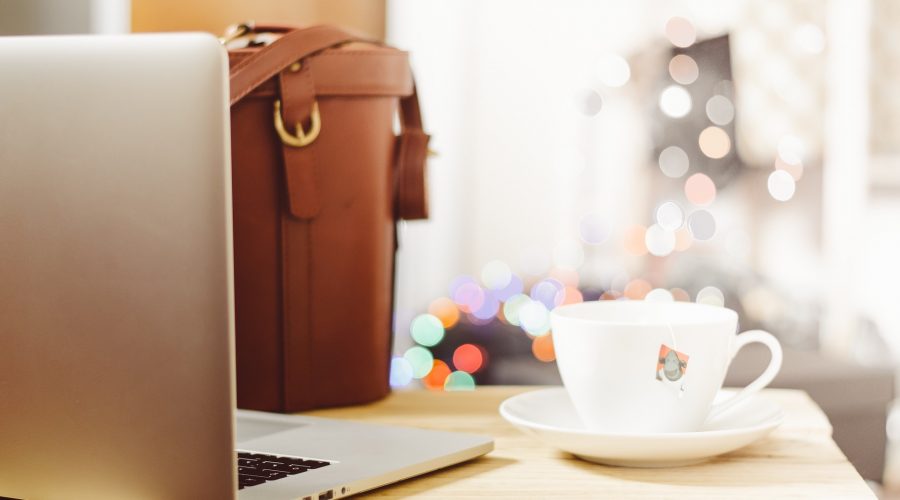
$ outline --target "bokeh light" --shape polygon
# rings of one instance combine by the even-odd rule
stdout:
[[[676,242],[675,232],[662,228],[659,224],[654,224],[645,232],[645,243],[649,253],[655,256],[664,256],[668,255],[674,250]]]
[[[446,380],[451,372],[449,366],[444,362],[440,360],[434,360],[430,372],[422,380],[425,387],[431,390],[439,390],[443,389]]]
[[[663,113],[672,118],[680,118],[685,116],[691,111],[692,103],[690,94],[682,87],[678,85],[670,85],[661,92],[659,100],[659,106]]]
[[[647,293],[644,299],[645,301],[658,302],[672,302],[675,300],[673,294],[669,290],[662,288],[656,288]]]
[[[717,125],[723,126],[728,124],[733,121],[735,113],[734,105],[727,97],[720,95],[714,95],[707,101],[706,108],[706,113],[711,122]]]
[[[480,308],[483,304],[485,300],[485,292],[478,284],[473,281],[463,283],[457,287],[451,298],[463,312],[471,312]]]
[[[555,360],[555,352],[552,340],[552,334],[534,338],[532,341],[532,352],[535,358],[543,362],[551,362]]]
[[[696,173],[689,177],[685,182],[684,189],[685,195],[689,202],[698,206],[706,206],[712,203],[715,199],[717,192],[716,187],[710,177],[702,173]]]
[[[516,326],[520,326],[519,313],[522,307],[532,301],[531,298],[523,294],[516,294],[508,299],[503,306],[503,314],[507,322]]]
[[[592,117],[599,113],[603,106],[603,99],[599,93],[592,89],[584,89],[576,93],[575,98],[575,106],[577,110],[586,116]]]
[[[391,387],[396,388],[407,386],[413,380],[413,369],[409,362],[402,357],[395,357],[391,360],[389,382]]]
[[[449,374],[444,381],[444,390],[449,391],[470,391],[474,390],[476,385],[474,379],[470,374],[463,371],[456,371]]]
[[[696,31],[692,23],[685,18],[676,16],[669,19],[665,26],[665,35],[674,46],[682,48],[688,47],[694,43],[696,39]]]
[[[703,130],[699,135],[698,142],[701,152],[708,157],[714,159],[719,159],[724,157],[731,151],[731,141],[727,133],[721,128],[714,126],[710,126]]]
[[[451,328],[458,323],[460,315],[459,310],[454,302],[448,298],[442,297],[431,302],[428,308],[428,312],[439,319],[445,329]]]
[[[670,290],[673,297],[675,301],[684,302],[690,302],[691,298],[689,293],[685,290],[677,287]]]
[[[686,152],[678,146],[669,146],[660,153],[658,160],[659,167],[663,174],[671,178],[679,178],[685,174],[689,168],[689,158]]]
[[[767,183],[768,190],[770,194],[775,200],[782,201],[788,201],[793,197],[796,187],[795,181],[791,174],[784,170],[775,170],[769,175]]]
[[[678,54],[671,59],[668,66],[669,73],[672,79],[678,83],[684,85],[690,84],[697,80],[699,73],[699,69],[695,60],[691,57],[685,54]]]
[[[702,241],[710,240],[715,235],[716,229],[716,223],[714,217],[709,211],[703,210],[697,210],[690,215],[688,221],[688,226],[694,239]]]
[[[787,172],[792,176],[795,181],[798,181],[802,178],[804,170],[804,166],[802,162],[794,164],[786,163],[781,157],[776,155],[775,164],[775,169],[779,170],[783,170]]]
[[[579,225],[579,229],[581,240],[585,243],[591,245],[599,245],[605,242],[609,238],[611,231],[611,225],[606,217],[601,214],[596,212],[592,212],[584,215],[581,219]]]
[[[461,286],[468,283],[476,283],[476,281],[473,277],[466,275],[461,275],[454,278],[450,283],[448,288],[449,292],[449,297],[453,297]]]
[[[549,310],[560,304],[556,301],[557,295],[564,287],[563,283],[555,279],[549,278],[540,281],[532,286],[530,293],[532,299],[541,303]]]
[[[419,346],[414,346],[406,350],[403,357],[409,364],[411,368],[411,374],[413,378],[420,379],[428,375],[433,366],[434,359],[432,353],[426,348]]]
[[[690,230],[687,226],[684,226],[675,231],[676,242],[675,245],[675,250],[681,252],[685,251],[691,247],[693,240]]]
[[[721,307],[724,307],[724,295],[721,290],[714,286],[708,286],[701,289],[698,293],[696,299],[697,303]]]
[[[557,297],[555,298],[555,302],[560,305],[565,305],[579,303],[583,302],[583,295],[575,286],[566,286],[557,293]]]
[[[802,162],[805,154],[805,145],[802,139],[795,136],[787,135],[780,139],[777,148],[778,156],[782,158],[786,163],[793,164],[798,164]]]
[[[622,293],[614,290],[610,290],[602,293],[598,300],[617,300],[622,297]]]
[[[481,276],[482,282],[486,288],[493,290],[500,290],[507,286],[512,277],[512,272],[508,264],[500,260],[491,260],[482,267]]]
[[[470,373],[474,373],[482,368],[484,360],[483,352],[481,348],[472,344],[463,344],[456,348],[453,354],[453,364],[456,369]]]
[[[534,336],[546,335],[550,329],[549,309],[541,302],[536,300],[532,300],[522,306],[519,310],[518,317],[521,327],[528,333]]]
[[[648,293],[653,289],[652,285],[647,281],[642,279],[635,279],[627,284],[624,291],[624,296],[629,299],[634,300],[643,300]]]
[[[421,314],[412,321],[410,328],[412,338],[419,344],[430,347],[438,344],[444,338],[444,328],[440,320],[435,316],[431,314]]]
[[[627,252],[633,255],[639,256],[646,255],[648,251],[645,243],[646,227],[639,225],[633,225],[626,228],[624,236],[624,247]]]
[[[661,204],[660,204],[656,211],[656,220],[658,225],[664,229],[670,231],[675,231],[683,225],[684,221],[684,213],[680,205],[673,201],[667,201]]]
[[[506,301],[511,297],[522,292],[524,287],[522,280],[517,275],[512,275],[507,285],[503,289],[493,292],[493,294],[499,301]]]
[[[486,321],[491,319],[498,313],[500,306],[500,301],[491,293],[486,293],[481,306],[477,309],[471,312],[471,316],[479,320]]]
[[[608,87],[620,87],[624,85],[629,81],[631,74],[630,67],[627,61],[621,56],[614,54],[605,54],[598,58],[597,69],[597,79],[604,85]]]
[[[577,271],[570,269],[553,268],[548,274],[548,278],[555,280],[562,284],[564,286],[569,286],[576,287],[579,285],[580,277]]]

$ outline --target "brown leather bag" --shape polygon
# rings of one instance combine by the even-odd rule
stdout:
[[[426,218],[424,167],[429,137],[424,133],[407,54],[327,25],[300,29],[280,26],[247,28],[252,33],[273,33],[277,38],[268,45],[230,50],[230,60],[236,324],[237,397],[240,408],[285,412],[373,401],[389,393],[394,258],[396,247],[395,220]],[[392,130],[399,103],[400,135]]]

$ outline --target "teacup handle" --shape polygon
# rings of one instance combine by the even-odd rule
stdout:
[[[783,357],[782,349],[777,339],[769,333],[761,330],[751,330],[738,335],[731,356],[732,360],[743,347],[751,343],[760,343],[766,346],[771,354],[770,362],[762,374],[732,397],[726,400],[713,405],[707,419],[713,418],[728,409],[745,400],[771,383],[781,368]]]

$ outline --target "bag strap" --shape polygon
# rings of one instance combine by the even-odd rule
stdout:
[[[326,24],[302,28],[280,25],[256,25],[249,29],[254,32],[270,32],[283,33],[279,38],[234,65],[230,70],[230,105],[234,106],[264,82],[279,74],[285,122],[297,123],[310,117],[311,107],[315,100],[315,89],[309,69],[304,67],[295,75],[284,70],[299,61],[323,50],[351,42],[380,43]],[[415,84],[413,93],[400,99],[400,121],[401,131],[398,137],[398,154],[395,166],[395,194],[396,217],[410,220],[427,218],[427,203],[425,173],[429,136],[424,132]],[[290,211],[295,217],[303,219],[313,218],[318,212],[318,201],[314,184],[315,161],[311,146],[296,148],[285,144],[283,149]]]
[[[230,71],[230,105],[234,105],[260,85],[292,64],[317,52],[349,42],[372,42],[369,40],[328,25],[318,25],[300,29],[273,25],[255,26],[253,31],[284,32],[282,36],[232,67]]]
[[[395,190],[396,202],[396,218],[408,220],[424,219],[428,218],[428,205],[425,172],[430,136],[424,132],[415,83],[411,95],[401,98],[400,103],[400,119],[401,131],[398,137],[398,156],[396,168],[397,181]]]

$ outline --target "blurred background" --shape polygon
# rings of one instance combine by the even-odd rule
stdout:
[[[397,389],[466,390],[482,384],[558,384],[547,312],[557,305],[588,300],[683,300],[729,307],[740,312],[742,329],[762,328],[778,336],[788,352],[777,386],[806,389],[835,425],[835,439],[866,479],[883,484],[886,497],[900,485],[900,429],[900,411],[893,412],[896,374],[900,365],[900,311],[894,301],[900,282],[900,39],[900,4],[889,0],[776,0],[766,1],[658,0],[609,1],[271,0],[0,0],[0,34],[205,30],[220,34],[229,24],[250,19],[298,24],[335,23],[410,51],[427,128],[433,135],[429,177],[431,219],[401,224],[391,384]],[[753,350],[739,355],[726,383],[740,384],[755,377],[765,361]]]

